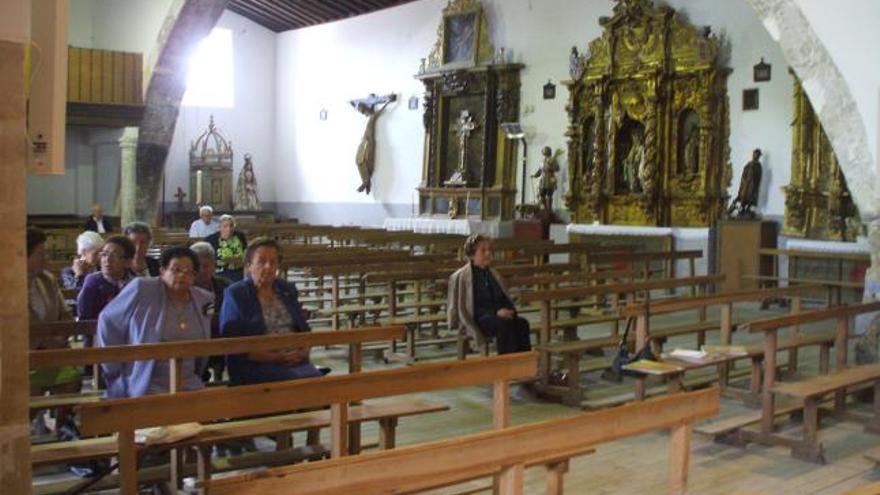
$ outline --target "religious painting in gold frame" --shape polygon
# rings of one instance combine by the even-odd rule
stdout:
[[[491,62],[494,54],[492,46],[488,38],[488,28],[483,8],[478,0],[451,0],[443,10],[442,21],[438,28],[437,41],[428,58],[426,72],[452,70],[473,68],[478,65]]]

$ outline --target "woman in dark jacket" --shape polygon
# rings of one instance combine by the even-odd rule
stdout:
[[[225,337],[235,337],[280,334],[295,332],[309,332],[310,328],[298,299],[295,285],[277,277],[280,260],[280,246],[272,239],[256,239],[246,250],[243,261],[248,275],[241,281],[233,284],[225,290],[220,317],[220,332]],[[323,376],[322,372],[309,361],[309,348],[290,348],[281,350],[263,351],[227,356],[227,368],[232,385],[240,385]]]
[[[218,275],[233,282],[242,281],[244,256],[248,241],[243,233],[235,229],[235,219],[230,215],[221,215],[220,220],[220,227],[219,231],[205,238],[205,242],[210,243],[216,254],[216,263],[218,270]]]

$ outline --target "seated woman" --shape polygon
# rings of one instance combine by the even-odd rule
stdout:
[[[216,254],[216,263],[219,270],[218,275],[233,282],[242,281],[243,273],[242,269],[247,241],[245,235],[235,228],[235,219],[230,215],[221,215],[220,220],[220,227],[219,231],[205,238],[205,242],[211,244]]]
[[[245,253],[245,267],[248,275],[241,281],[233,284],[226,290],[220,316],[220,329],[223,337],[234,337],[263,335],[311,331],[298,300],[296,285],[276,277],[280,262],[280,248],[275,240],[260,238],[251,243]],[[241,385],[322,376],[322,372],[309,362],[309,348],[291,348],[282,350],[257,352],[227,356],[227,367],[232,385]]]
[[[45,244],[47,239],[42,230],[35,228],[27,228],[27,253],[28,300],[30,323],[34,323],[72,320],[72,316],[68,310],[54,277],[45,270]],[[44,368],[30,370],[30,381],[31,395],[42,395],[47,392],[52,393],[75,393],[81,390],[81,375],[73,366],[62,366],[54,368]],[[68,339],[64,337],[36,338],[31,337],[30,342],[31,349],[68,348]],[[69,418],[69,411],[59,409],[56,433],[60,436],[75,437],[75,428]],[[64,433],[65,428],[70,428],[72,432]]]
[[[89,320],[96,319],[105,306],[118,295],[124,286],[134,277],[130,269],[135,250],[134,244],[127,238],[123,236],[111,236],[106,242],[100,253],[100,271],[87,276],[77,298],[77,313],[80,320]]]
[[[214,294],[216,308],[222,307],[224,291],[231,284],[228,280],[216,275],[215,252],[209,243],[202,241],[193,244],[190,248],[198,257],[200,267],[195,279],[195,285]],[[213,380],[218,382],[222,380],[223,373],[225,369],[225,355],[210,356],[202,378],[206,382],[210,382],[213,374]],[[219,323],[219,311],[215,311],[211,321],[211,339],[220,338]]]
[[[97,342],[98,347],[209,339],[214,295],[193,285],[194,279],[199,267],[197,256],[187,247],[172,247],[161,254],[160,276],[156,278],[134,278],[102,311],[98,319]],[[117,363],[102,363],[107,398],[137,397],[170,392],[169,364],[166,360]],[[182,369],[182,389],[189,391],[203,388],[201,373],[206,359],[184,359]]]
[[[452,274],[449,280],[447,309],[449,328],[466,334],[478,344],[482,344],[487,339],[495,338],[498,353],[502,354],[529,351],[531,348],[529,322],[516,314],[515,308],[504,287],[500,277],[490,266],[492,255],[490,238],[475,233],[467,239],[464,245],[464,251],[469,260],[467,264]]]
[[[99,253],[104,244],[104,240],[98,233],[91,231],[86,231],[79,235],[76,240],[77,248],[77,256],[73,261],[72,266],[64,268],[61,273],[62,286],[66,289],[80,289],[82,286],[87,275],[99,270]]]
[[[160,268],[159,260],[149,256],[147,254],[152,242],[153,236],[152,231],[149,225],[143,222],[134,221],[125,226],[123,234],[135,245],[135,254],[132,259],[131,270],[135,276],[150,277],[154,277],[159,276]]]

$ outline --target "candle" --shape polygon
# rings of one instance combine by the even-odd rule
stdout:
[[[196,205],[200,207],[202,204],[203,177],[203,171],[199,170],[196,176]]]
[[[465,212],[465,217],[468,217],[469,215],[470,195],[470,191],[467,191],[466,195]]]

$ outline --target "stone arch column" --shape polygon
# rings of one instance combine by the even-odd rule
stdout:
[[[862,220],[868,227],[871,261],[871,267],[866,271],[863,301],[874,300],[880,296],[880,181],[867,140],[867,133],[849,86],[822,41],[813,29],[800,7],[792,0],[746,0],[756,12],[771,36],[780,46],[787,60],[800,79],[838,158],[849,188]],[[877,361],[877,345],[873,337],[858,340],[856,347],[856,362],[863,363]],[[880,331],[880,320],[875,316],[865,315],[856,322],[856,333],[874,335]]]
[[[780,46],[786,59],[801,81],[838,157],[854,201],[859,209],[862,220],[873,230],[880,229],[880,181],[867,140],[867,132],[850,89],[830,54],[795,0],[746,0],[757,14],[769,34]]]
[[[173,4],[159,35],[145,98],[145,109],[140,128],[136,154],[136,173],[137,189],[136,218],[156,224],[159,201],[165,200],[160,196],[166,161],[176,125],[180,104],[185,91],[186,66],[189,55],[200,40],[207,36],[216,24],[230,0],[177,0]]]

